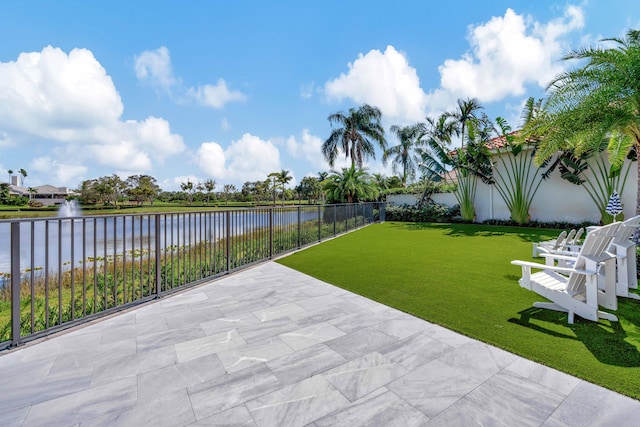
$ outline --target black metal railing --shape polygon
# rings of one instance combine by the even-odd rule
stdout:
[[[0,348],[13,346],[69,326],[128,307],[286,253],[366,225],[384,218],[384,204],[378,203],[317,205],[171,213],[143,214],[0,220]]]

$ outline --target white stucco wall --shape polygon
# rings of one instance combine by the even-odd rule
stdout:
[[[559,221],[577,223],[587,221],[597,223],[600,219],[599,211],[583,186],[578,186],[570,183],[560,177],[556,170],[549,179],[543,181],[534,198],[530,209],[531,219],[535,221],[546,222]],[[499,219],[506,220],[510,219],[510,213],[495,187],[478,182],[475,204],[476,212],[476,221],[480,222],[491,219]],[[623,191],[620,195],[623,207],[624,216],[628,218],[635,215],[637,187],[637,162],[630,162],[631,168]],[[418,198],[408,195],[387,196],[387,200],[397,205],[413,205]],[[451,206],[457,203],[454,194],[435,194],[432,198],[436,202]],[[497,167],[502,167],[499,162]],[[401,202],[396,201],[397,197]]]

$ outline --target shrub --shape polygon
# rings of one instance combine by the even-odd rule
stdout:
[[[29,200],[28,205],[29,207],[38,208],[43,207],[43,203],[39,201],[35,200]]]
[[[436,203],[427,203],[424,207],[420,208],[412,206],[390,206],[386,208],[385,215],[385,219],[391,221],[425,222],[449,222],[453,221],[455,216],[459,214],[459,208],[457,205],[452,208],[442,204]]]

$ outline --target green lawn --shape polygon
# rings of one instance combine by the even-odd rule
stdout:
[[[512,259],[532,260],[532,242],[553,238],[559,230],[552,230],[460,224],[417,224],[389,222],[374,225],[279,259],[280,263],[351,291],[477,339],[640,400],[640,302],[620,298],[617,314],[621,322],[602,321],[596,323],[577,318],[575,325],[567,325],[567,314],[533,308],[532,302],[544,300],[535,293],[519,287],[520,267],[509,264]]]

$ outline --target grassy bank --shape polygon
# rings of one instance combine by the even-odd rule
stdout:
[[[544,299],[518,286],[520,268],[509,263],[514,259],[531,260],[532,242],[553,238],[558,230],[535,229],[461,224],[417,224],[388,222],[371,226],[291,255],[278,262],[320,279],[453,330],[640,400],[640,302],[619,298],[618,322],[603,321],[596,323],[577,318],[575,325],[567,325],[567,314],[534,308],[531,303]]]

